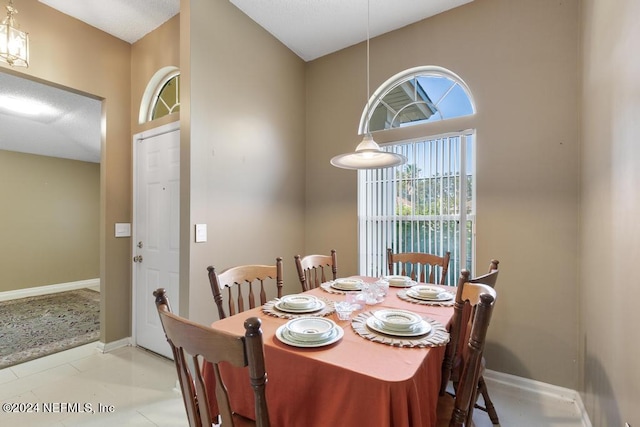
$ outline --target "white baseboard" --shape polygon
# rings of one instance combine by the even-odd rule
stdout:
[[[99,290],[100,282],[99,277],[94,279],[91,279],[65,283],[23,289],[0,292],[0,301],[5,301],[14,299],[44,295],[50,294],[85,288],[91,288]]]
[[[582,419],[582,423],[584,427],[592,427],[589,417],[580,395],[576,390],[574,390],[513,375],[490,370],[486,369],[483,375],[486,380],[491,382],[498,383],[505,386],[521,389],[532,393],[544,395],[556,399],[564,400],[575,404],[581,415]]]
[[[97,347],[98,351],[103,353],[107,353],[117,349],[131,345],[131,337],[127,337],[122,339],[108,343],[98,342]]]

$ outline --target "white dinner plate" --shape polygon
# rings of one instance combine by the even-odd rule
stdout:
[[[353,279],[336,279],[330,285],[332,288],[344,291],[358,291],[362,290],[363,286],[363,282],[361,280]]]
[[[389,329],[383,327],[381,323],[374,317],[370,316],[366,321],[367,326],[374,331],[382,333],[387,335],[405,337],[415,337],[425,335],[431,331],[432,327],[426,320],[423,320],[418,324],[412,327],[410,330],[404,331],[389,330]]]
[[[380,310],[373,311],[373,316],[378,320],[379,324],[388,330],[399,331],[409,331],[423,320],[422,317],[415,313],[406,310],[396,309],[384,309]]]
[[[286,324],[280,326],[276,331],[276,337],[285,344],[296,347],[310,348],[326,346],[335,343],[343,337],[345,331],[340,326],[336,326],[329,335],[328,337],[320,341],[299,341],[290,335]]]
[[[321,300],[317,299],[315,304],[313,306],[306,308],[295,308],[289,307],[286,303],[282,301],[278,301],[278,302],[274,304],[274,308],[280,311],[290,313],[298,313],[296,314],[305,313],[310,313],[318,311],[324,308],[327,305]]]
[[[294,339],[298,341],[312,342],[313,341],[321,341],[328,338],[337,325],[332,320],[321,317],[304,316],[293,319],[287,322],[286,324],[289,335]]]
[[[411,291],[425,298],[436,298],[439,294],[443,292],[443,289],[436,286],[430,285],[416,285],[411,288]]]
[[[315,306],[317,300],[315,296],[312,295],[296,294],[282,296],[284,297],[279,299],[283,306],[292,309],[304,309],[311,308]]]
[[[435,297],[429,297],[423,296],[414,291],[410,289],[406,291],[406,295],[419,300],[428,301],[449,301],[453,299],[453,295],[448,292],[444,291],[439,294]]]
[[[389,276],[383,276],[383,279],[389,282],[389,286],[392,287],[402,288],[411,287],[417,285],[416,281],[410,279],[410,277],[406,276],[391,275]]]

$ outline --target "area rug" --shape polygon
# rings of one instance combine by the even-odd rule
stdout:
[[[94,341],[99,338],[100,325],[99,318],[100,293],[89,289],[81,289],[65,292],[0,302],[0,369],[58,352]]]

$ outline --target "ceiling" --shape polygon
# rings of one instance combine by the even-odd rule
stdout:
[[[82,21],[129,43],[134,43],[145,35],[158,27],[172,17],[179,13],[180,0],[51,0],[39,0],[40,2]],[[15,5],[19,10],[19,2]],[[31,34],[35,32],[30,30]]]
[[[309,61],[366,40],[367,36],[367,6],[369,9],[369,35],[374,37],[470,2],[473,0],[367,0],[228,0],[304,60]],[[92,162],[100,162],[100,125],[101,105],[99,101],[9,74],[0,72],[0,96],[23,96],[37,100],[49,108],[49,114],[38,117],[14,113],[0,106],[0,149],[25,152]],[[89,24],[129,43],[133,43],[179,13],[180,0],[38,0],[42,3]],[[37,30],[29,28],[30,33],[35,34]]]
[[[303,0],[229,0],[233,4],[284,44],[306,62],[366,40],[367,34],[367,5],[369,10],[369,27],[370,37],[374,37],[408,25],[453,8],[471,2],[472,0]]]
[[[306,62],[366,40],[367,32],[367,8],[369,12],[370,37],[374,37],[405,26],[467,3],[473,0],[268,0],[228,0],[235,6],[270,33]],[[40,2],[78,19],[132,44],[179,12],[180,0],[39,0]]]
[[[100,162],[101,121],[101,102],[97,100],[0,71],[0,149],[98,163]],[[19,104],[15,106],[19,111],[12,109],[12,103],[27,99],[30,103],[25,109]]]

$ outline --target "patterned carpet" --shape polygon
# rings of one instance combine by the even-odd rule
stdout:
[[[23,298],[0,302],[0,369],[91,342],[99,338],[100,325],[99,318],[100,293],[89,289],[81,289],[54,294]]]

